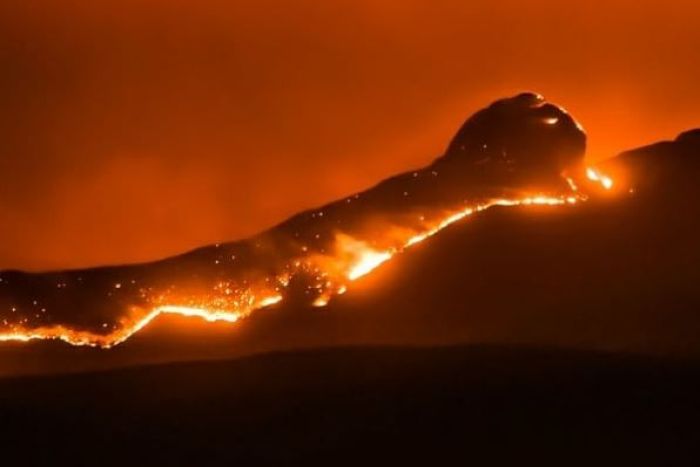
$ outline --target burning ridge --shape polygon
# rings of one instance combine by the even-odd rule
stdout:
[[[355,281],[405,249],[428,238],[453,223],[492,206],[573,205],[588,198],[586,192],[612,187],[612,180],[596,170],[583,167],[586,137],[581,127],[565,110],[530,92],[496,102],[467,119],[441,158],[425,168],[395,176],[365,191],[298,215],[250,239],[204,247],[176,257],[143,264],[41,273],[0,270],[0,341],[25,341],[37,339],[58,339],[71,344],[108,348],[125,341],[161,314],[175,314],[208,320],[233,322],[255,311],[285,300],[323,307],[334,295],[341,294]]]

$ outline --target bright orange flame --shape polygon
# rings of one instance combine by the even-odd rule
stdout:
[[[590,167],[586,169],[586,175],[588,179],[594,182],[600,183],[606,190],[610,190],[613,185],[613,180],[609,177],[601,173],[596,169]]]
[[[388,252],[380,252],[369,250],[362,254],[359,262],[352,267],[348,273],[348,278],[351,280],[355,280],[368,274],[376,268],[391,258],[392,254]]]

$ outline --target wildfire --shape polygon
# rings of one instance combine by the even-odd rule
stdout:
[[[397,226],[396,231],[384,233],[390,241],[380,238],[376,245],[342,233],[335,235],[335,250],[329,253],[317,254],[308,253],[292,260],[282,272],[266,278],[259,284],[249,284],[244,290],[233,290],[228,283],[217,283],[212,294],[181,300],[166,294],[158,297],[151,309],[133,309],[131,314],[134,318],[122,320],[112,331],[104,334],[71,329],[63,325],[25,329],[20,326],[13,327],[10,332],[0,335],[0,341],[60,340],[72,345],[109,348],[122,343],[141,330],[161,315],[175,315],[198,318],[210,322],[221,322],[234,323],[257,310],[268,307],[283,301],[285,289],[289,286],[294,275],[303,272],[315,279],[309,288],[315,296],[311,302],[314,307],[325,307],[334,296],[345,293],[350,283],[368,274],[401,252],[431,237],[447,227],[465,218],[495,206],[511,207],[518,206],[552,206],[573,205],[588,198],[579,193],[577,185],[568,178],[571,194],[563,196],[536,195],[513,199],[496,199],[480,204],[468,206],[441,214],[432,214],[431,220],[422,222],[421,227],[408,229]],[[586,172],[587,179],[599,184],[607,190],[613,186],[613,180],[594,169],[590,168]],[[123,290],[123,284],[119,283],[113,287],[117,290]]]

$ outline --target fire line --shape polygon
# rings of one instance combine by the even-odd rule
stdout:
[[[566,179],[572,192],[565,196],[550,196],[538,195],[516,199],[495,199],[485,203],[467,207],[446,214],[433,224],[402,238],[398,246],[390,249],[377,249],[358,239],[342,234],[335,236],[335,253],[294,260],[290,273],[274,277],[266,282],[277,284],[268,290],[251,291],[247,298],[236,302],[234,306],[223,306],[214,299],[209,304],[206,298],[199,304],[167,303],[159,304],[143,314],[145,310],[133,310],[141,313],[138,318],[121,320],[120,327],[106,334],[74,329],[61,325],[24,329],[20,326],[0,336],[0,342],[12,341],[25,342],[36,340],[59,340],[74,346],[87,346],[107,349],[121,344],[140,331],[161,315],[175,315],[197,318],[210,322],[221,322],[234,323],[256,311],[267,308],[284,300],[284,290],[289,286],[291,277],[303,268],[314,270],[317,280],[315,287],[318,296],[310,303],[317,307],[326,306],[334,296],[345,293],[351,283],[367,275],[399,253],[433,236],[447,227],[477,213],[496,206],[510,207],[523,206],[553,206],[574,205],[587,199],[572,180]],[[612,179],[593,168],[587,168],[586,173],[588,180],[601,185],[603,189],[610,190],[613,185]],[[123,287],[120,283],[113,286],[117,289]]]

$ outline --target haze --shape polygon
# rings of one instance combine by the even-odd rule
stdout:
[[[109,0],[88,2],[5,0],[0,6],[0,103],[0,227],[0,268],[47,269],[150,260],[205,244],[253,234],[299,211],[367,187],[392,174],[426,164],[440,154],[465,117],[495,99],[529,88],[566,107],[583,123],[589,134],[589,158],[596,160],[700,125],[700,65],[698,61],[700,5],[688,0],[674,2],[617,0],[572,4],[554,1],[343,1],[237,1]]]

